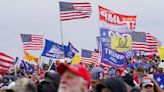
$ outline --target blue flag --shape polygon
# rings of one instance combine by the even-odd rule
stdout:
[[[132,67],[136,69],[137,67],[141,66],[145,68],[150,68],[150,64],[149,64],[142,62],[135,62],[137,63],[129,64],[125,67],[128,68],[132,68]]]
[[[154,74],[154,78],[157,82],[160,88],[164,90],[164,74]]]
[[[68,46],[64,48],[65,53],[65,57],[72,58],[73,58],[75,54],[79,52],[73,45],[69,42]]]
[[[16,66],[18,62],[19,58],[17,56],[15,60],[13,63],[14,66]]]
[[[117,67],[121,67],[127,62],[126,57],[123,53],[119,52],[116,51],[107,47],[103,47],[102,49],[102,53],[101,56],[102,54],[101,58],[101,62],[102,62],[111,66]]]
[[[59,59],[64,57],[64,55],[63,46],[59,44],[52,41],[46,39],[46,42],[44,50],[42,54],[42,56],[53,58],[58,58]]]
[[[99,36],[98,38],[97,36],[97,40],[98,50],[101,51],[102,50],[102,46],[106,47],[110,47],[110,38],[106,36]]]
[[[101,28],[100,31],[100,36],[107,37],[109,37],[109,30],[107,29]]]
[[[33,72],[33,68],[34,69],[32,64],[29,63],[23,60],[22,59],[21,66],[22,67],[24,68],[25,72]]]

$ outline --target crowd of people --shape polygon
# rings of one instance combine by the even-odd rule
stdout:
[[[164,72],[163,68],[159,66],[161,64],[159,63],[164,63],[163,61],[160,61],[159,57],[156,55],[147,56],[143,55],[139,55],[141,56],[134,56],[133,59],[127,59],[127,64],[124,68],[108,67],[107,72],[108,70],[107,74],[105,71],[104,66],[98,66],[93,64],[89,65],[86,65],[82,63],[78,64],[58,63],[57,62],[54,69],[49,69],[50,65],[43,65],[41,69],[39,66],[38,66],[34,68],[32,72],[28,72],[24,70],[24,67],[17,67],[17,69],[9,69],[7,73],[2,75],[0,75],[0,92],[163,92],[163,91],[155,80],[148,75],[155,74],[163,74]],[[140,64],[136,66],[134,63],[138,63],[139,62],[143,62],[141,63],[149,64],[149,66],[143,65]],[[133,66],[125,67],[131,64]]]

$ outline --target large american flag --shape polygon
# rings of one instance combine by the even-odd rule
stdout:
[[[141,32],[132,32],[132,49],[137,51],[152,52],[157,52],[158,45],[158,41],[157,38],[156,38],[149,33]]]
[[[43,47],[43,36],[42,35],[38,35],[26,34],[21,34],[22,42],[23,42],[23,46],[24,50],[41,50]]]
[[[81,2],[77,3],[73,2],[59,2],[60,8],[60,15],[61,21],[63,21],[75,19],[89,18],[91,14],[91,7],[90,3],[86,2]]]
[[[0,52],[0,74],[2,74],[8,71],[9,67],[10,69],[13,64],[14,62],[14,59],[13,58],[9,56],[4,53]]]

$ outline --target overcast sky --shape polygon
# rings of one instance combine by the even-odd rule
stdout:
[[[17,56],[22,57],[23,55],[22,47],[22,43],[20,37],[20,33],[35,34],[39,34],[44,35],[44,37],[50,40],[53,40],[54,42],[61,43],[59,13],[59,8],[58,1],[60,0],[0,0],[0,43],[1,41],[0,48],[0,52],[3,52],[13,57]],[[164,4],[163,6],[164,0],[64,0],[62,1],[79,2],[90,2],[92,6],[92,14],[90,18],[85,19],[71,20],[69,21],[61,22],[62,26],[63,34],[64,44],[67,44],[69,40],[75,47],[77,47],[80,51],[82,47],[83,48],[92,50],[97,47],[96,38],[96,36],[99,36],[99,28],[98,24],[99,20],[98,21],[99,16],[98,11],[98,5],[100,5],[108,9],[110,9],[116,12],[121,13],[127,15],[137,15],[137,20],[136,31],[142,31],[149,32],[155,36],[161,41],[162,41],[164,46],[164,16]],[[36,51],[31,53],[36,53],[37,55],[41,54],[42,51]]]

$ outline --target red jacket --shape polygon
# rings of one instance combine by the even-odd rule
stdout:
[[[141,81],[139,78],[137,74],[133,76],[133,78],[139,85]],[[142,78],[147,76],[147,74],[144,74]]]

